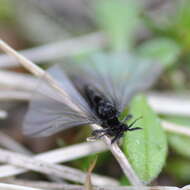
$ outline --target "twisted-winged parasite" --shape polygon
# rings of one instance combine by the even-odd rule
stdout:
[[[143,60],[127,54],[108,54],[106,55],[98,54],[85,61],[78,63],[71,63],[61,64],[51,67],[48,71],[58,82],[67,95],[63,95],[48,85],[48,84],[42,77],[40,84],[38,85],[36,94],[30,104],[29,110],[26,116],[24,124],[24,133],[28,135],[37,136],[47,136],[71,127],[92,124],[97,124],[102,126],[102,130],[94,130],[91,134],[97,138],[103,135],[109,135],[112,139],[112,143],[119,139],[123,135],[125,131],[132,131],[140,128],[132,128],[134,123],[128,124],[125,122],[118,119],[120,114],[124,109],[133,95],[138,92],[146,89],[151,86],[161,72],[161,65],[151,61]],[[126,120],[130,119],[132,115],[128,115],[125,119]],[[67,102],[72,102],[72,105]]]

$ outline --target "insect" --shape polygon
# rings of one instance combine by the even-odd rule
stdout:
[[[92,134],[95,138],[99,138],[106,134],[112,138],[111,143],[113,143],[120,139],[126,131],[131,131],[141,129],[138,127],[132,127],[139,118],[138,118],[130,124],[126,123],[132,117],[130,114],[120,122],[119,117],[124,110],[131,98],[138,92],[147,89],[158,77],[162,69],[160,64],[145,60],[139,59],[131,55],[125,54],[98,54],[91,57],[88,60],[77,63],[73,63],[61,64],[51,67],[48,71],[57,81],[66,94],[59,93],[48,84],[46,80],[42,78],[36,90],[36,94],[30,104],[28,113],[26,115],[24,126],[24,132],[26,135],[39,136],[47,136],[68,128],[78,126],[90,124],[97,124],[103,127],[102,129],[93,131]]]
[[[94,89],[89,86],[84,86],[84,90],[86,97],[87,101],[92,109],[101,120],[101,126],[105,129],[99,130],[94,130],[92,133],[92,134],[95,138],[99,138],[103,136],[104,135],[108,135],[112,137],[111,143],[113,143],[121,137],[122,137],[124,132],[126,131],[130,131],[140,129],[142,129],[138,127],[134,128],[131,128],[137,120],[136,120],[129,125],[126,124],[120,121],[119,122],[118,116],[119,118],[119,113],[118,111],[112,103],[102,94],[95,89]],[[132,118],[132,115],[128,115],[124,120],[124,121],[129,119]]]

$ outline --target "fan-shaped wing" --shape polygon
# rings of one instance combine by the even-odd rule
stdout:
[[[117,107],[118,111],[122,112],[125,108],[129,101],[135,93],[145,90],[153,84],[160,74],[162,70],[162,65],[151,60],[145,60],[141,58],[137,58],[137,57],[130,54],[98,54],[91,57],[84,64],[84,61],[77,63],[72,63],[74,64],[69,63],[67,67],[63,68],[68,72],[70,76],[76,80],[72,81],[80,88],[85,84],[86,85],[94,86],[96,88],[105,96]]]
[[[42,78],[39,83],[32,98],[32,100],[29,106],[29,110],[25,117],[24,126],[24,132],[26,135],[37,136],[47,136],[53,134],[57,132],[71,127],[89,124],[95,122],[97,118],[93,114],[85,101],[78,91],[74,87],[71,82],[65,74],[63,70],[61,70],[59,66],[54,66],[47,71],[51,74],[57,81],[59,85],[69,96],[65,97],[50,86],[48,84],[45,79]],[[67,101],[68,97],[72,102],[78,108],[76,110],[70,106]]]

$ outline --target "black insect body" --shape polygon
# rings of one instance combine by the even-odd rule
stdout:
[[[125,131],[129,131],[141,129],[140,127],[131,128],[137,120],[135,120],[132,124],[128,125],[123,123],[119,121],[118,117],[120,113],[116,109],[112,103],[108,100],[99,92],[94,90],[88,86],[85,86],[84,89],[85,95],[90,106],[95,113],[100,119],[102,121],[101,126],[105,129],[99,130],[94,130],[91,134],[97,138],[103,137],[102,136],[104,135],[108,135],[112,137],[111,143],[113,143],[118,140],[122,137]],[[124,120],[126,121],[127,120],[131,119],[132,115],[128,115]]]
[[[143,60],[127,54],[99,54],[91,57],[87,62],[76,63],[67,63],[66,66],[61,64],[51,67],[48,72],[58,83],[64,93],[59,92],[52,88],[46,80],[42,78],[36,89],[35,95],[33,95],[33,99],[30,104],[28,113],[26,114],[23,131],[26,135],[35,136],[47,136],[69,128],[83,125],[94,124],[102,126],[102,130],[96,130],[92,132],[93,136],[98,138],[105,134],[112,138],[112,143],[121,138],[125,131],[130,131],[140,129],[136,127],[131,128],[138,119],[137,119],[130,124],[125,123],[133,116],[129,115],[122,121],[118,119],[120,115],[124,110],[132,97],[138,92],[146,89],[152,85],[159,75],[162,69],[161,65],[151,61]]]

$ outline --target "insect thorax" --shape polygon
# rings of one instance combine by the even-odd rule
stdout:
[[[103,127],[107,127],[105,126],[107,125],[111,126],[109,127],[116,126],[120,125],[120,123],[117,116],[118,116],[118,112],[113,104],[103,96],[100,92],[95,90],[88,86],[85,86],[85,90],[84,88],[86,99],[87,97],[87,102],[88,102],[90,107],[103,122]]]

